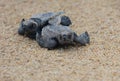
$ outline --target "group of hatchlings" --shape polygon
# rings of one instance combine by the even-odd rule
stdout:
[[[64,12],[48,12],[46,13],[42,13],[34,15],[30,18],[28,20],[22,19],[21,24],[20,22],[20,26],[18,30],[18,34],[24,36],[29,37],[31,39],[35,39],[40,46],[48,49],[53,49],[59,46],[67,45],[78,44],[82,45],[86,46],[85,45],[90,43],[90,38],[88,32],[86,31],[78,36],[75,32],[71,30],[69,26],[72,24],[72,23],[69,17],[64,15],[63,16]]]

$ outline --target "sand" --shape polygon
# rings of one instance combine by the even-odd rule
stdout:
[[[58,0],[4,0],[0,0],[0,81],[120,81],[120,0]],[[38,13],[46,12],[50,12],[51,11],[55,12],[60,11],[65,11],[67,16],[68,15],[71,19],[73,24],[72,23],[71,29],[78,33],[79,34],[83,33],[84,31],[88,31],[90,35],[91,41],[90,45],[84,46],[85,47],[77,46],[71,46],[67,48],[61,48],[54,50],[50,50],[50,51],[44,48],[42,48],[36,43],[37,42],[29,39],[30,38],[23,37],[17,34],[17,30],[19,26],[19,24],[22,18],[28,19],[31,15]]]

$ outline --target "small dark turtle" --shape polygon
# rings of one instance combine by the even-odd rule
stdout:
[[[79,36],[77,36],[77,34],[71,30],[68,26],[56,25],[49,25],[47,26],[42,29],[42,32],[39,32],[39,28],[36,35],[36,40],[38,44],[42,47],[50,49],[53,49],[59,45],[70,44],[78,43],[82,45],[85,45],[89,43],[90,42],[90,38],[89,37],[88,32],[85,32]]]
[[[47,13],[33,15],[30,19],[27,20],[23,19],[22,20],[20,24],[20,26],[18,30],[18,34],[27,36],[28,37],[32,39],[35,39],[36,37],[36,29],[39,27],[41,30],[38,31],[41,31],[43,27],[47,25],[48,25],[48,21],[51,20],[56,21],[54,22],[49,23],[52,24],[57,23],[55,24],[60,23],[59,17],[56,16],[59,16],[65,12],[59,12],[55,13],[49,12]]]

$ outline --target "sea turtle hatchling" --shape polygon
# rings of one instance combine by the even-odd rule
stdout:
[[[46,13],[38,14],[32,16],[31,18],[27,20],[23,19],[22,20],[20,24],[20,26],[18,30],[18,34],[27,36],[28,37],[32,39],[35,39],[36,37],[36,29],[39,27],[41,30],[38,31],[41,31],[42,29],[43,27],[49,24],[59,24],[63,25],[61,24],[66,25],[70,25],[71,23],[71,22],[70,18],[66,16],[60,17],[60,15],[64,14],[64,12],[60,12],[52,13],[54,12],[50,12]]]
[[[78,35],[69,28],[71,27],[59,25],[49,25],[45,27],[42,29],[42,32],[39,32],[39,28],[37,31],[36,38],[37,43],[42,47],[50,49],[53,49],[59,45],[71,44],[78,43],[82,45],[85,45],[90,43],[90,39],[89,35],[87,31],[78,36],[76,36]]]

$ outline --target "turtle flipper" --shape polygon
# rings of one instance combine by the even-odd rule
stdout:
[[[70,26],[72,23],[69,17],[64,15],[65,16],[61,16],[61,20],[60,24],[64,26]]]
[[[18,34],[20,35],[24,35],[25,33],[25,31],[21,26],[18,30]]]
[[[25,20],[26,19],[22,19],[20,23],[20,25],[18,29],[18,34],[20,35],[24,35],[25,33],[25,29],[23,27],[23,23]]]
[[[79,36],[78,37],[75,33],[75,36],[74,41],[81,44],[81,45],[85,46],[85,45],[90,43],[90,38],[88,32],[87,31],[83,33]]]
[[[44,38],[38,35],[38,34],[37,32],[36,39],[37,42],[41,47],[48,48],[48,50],[54,49],[57,45],[57,41],[51,38]]]
[[[69,17],[64,15],[65,16],[61,16],[55,17],[49,20],[48,23],[52,25],[60,25],[58,24],[65,26],[70,26],[72,23]]]

